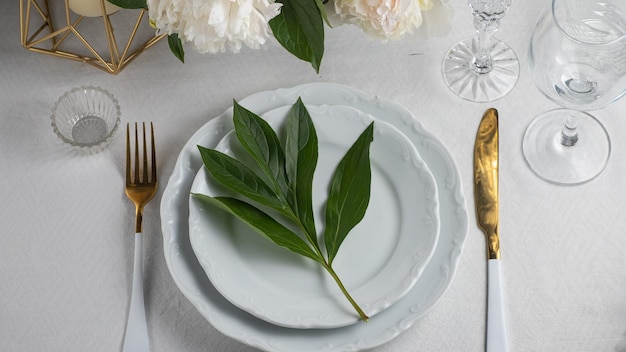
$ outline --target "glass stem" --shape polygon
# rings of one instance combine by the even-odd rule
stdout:
[[[573,146],[577,143],[578,139],[577,126],[578,128],[578,112],[574,111],[570,111],[569,115],[561,132],[561,144],[564,146],[569,147]]]
[[[472,67],[475,73],[480,74],[486,74],[492,71],[493,67],[493,60],[491,55],[492,43],[494,35],[499,27],[499,21],[481,21],[480,17],[475,17],[474,22],[474,26],[477,30],[478,44],[478,50],[472,58]]]

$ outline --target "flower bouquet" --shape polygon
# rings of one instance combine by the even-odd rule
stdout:
[[[237,53],[244,45],[257,50],[271,35],[287,50],[295,56],[310,63],[318,73],[324,52],[324,26],[332,27],[343,24],[352,24],[360,27],[369,35],[374,38],[397,40],[422,27],[429,27],[423,30],[436,34],[447,31],[452,14],[445,0],[107,0],[122,8],[144,8],[148,10],[150,22],[159,34],[167,33],[170,49],[180,60],[184,61],[183,43],[190,43],[199,53],[215,53],[230,50]],[[428,26],[424,26],[426,16],[431,14],[432,20]]]

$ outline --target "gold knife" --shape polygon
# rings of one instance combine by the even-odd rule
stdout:
[[[488,296],[487,319],[486,352],[508,352],[508,346],[504,314],[504,307],[502,287],[499,234],[498,187],[499,142],[498,133],[498,113],[496,109],[490,108],[484,114],[478,129],[475,142],[474,157],[474,180],[475,202],[478,226],[486,234],[488,267]]]

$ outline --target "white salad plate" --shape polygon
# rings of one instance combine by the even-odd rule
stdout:
[[[364,218],[347,236],[333,262],[333,267],[354,299],[370,318],[390,306],[405,295],[414,285],[434,251],[437,241],[439,225],[436,185],[433,176],[409,139],[393,126],[349,106],[309,106],[308,110],[316,129],[319,148],[319,155],[313,181],[313,208],[318,234],[323,232],[325,217],[325,205],[332,176],[342,157],[370,123],[374,122],[374,137],[370,150],[372,176],[370,201]],[[276,325],[294,328],[335,328],[357,323],[360,317],[331,277],[318,263],[277,246],[231,215],[194,197],[190,197],[190,240],[196,256],[214,287],[233,304],[259,318]],[[210,177],[206,169],[201,167],[191,187],[191,192],[214,196],[237,196]],[[232,130],[221,141],[215,149],[239,160],[246,160],[247,154]],[[282,138],[290,105],[269,111],[262,116]],[[267,214],[273,211],[262,207]]]
[[[227,336],[264,351],[277,352],[326,352],[357,351],[372,348],[388,342],[413,325],[436,305],[448,288],[453,280],[468,232],[468,214],[459,172],[454,160],[441,141],[425,130],[409,110],[391,101],[373,97],[351,87],[329,83],[311,83],[290,88],[261,92],[243,99],[238,103],[258,114],[286,105],[292,105],[300,96],[305,104],[316,105],[346,105],[356,108],[398,128],[410,139],[429,167],[436,181],[439,199],[440,233],[435,252],[412,289],[402,299],[378,314],[367,323],[332,329],[295,329],[280,327],[257,318],[233,305],[218,292],[210,282],[192,249],[189,239],[189,196],[193,180],[203,164],[196,146],[214,147],[232,128],[232,108],[209,121],[194,134],[182,149],[172,174],[165,188],[161,202],[161,221],[166,262],[175,283],[183,294],[212,326]]]

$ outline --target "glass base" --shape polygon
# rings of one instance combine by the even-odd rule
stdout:
[[[519,75],[519,61],[514,51],[505,43],[496,39],[492,39],[492,47],[490,52],[492,57],[492,68],[487,72],[476,67],[472,61],[478,50],[478,41],[477,36],[460,41],[450,48],[444,58],[442,70],[444,79],[447,85],[455,94],[464,99],[475,102],[487,102],[496,100],[501,98],[510,92],[517,82]]]
[[[105,139],[108,133],[107,124],[103,118],[93,115],[87,115],[78,120],[72,129],[72,138],[76,143],[85,144],[95,144]]]
[[[582,112],[577,112],[578,120],[577,135],[578,139],[572,146],[562,144],[562,131],[565,124],[570,115],[570,110],[564,109],[557,109],[545,113],[535,118],[528,127],[523,138],[523,151],[526,161],[533,172],[543,179],[549,182],[562,185],[575,185],[587,182],[598,176],[606,168],[611,150],[609,135],[603,125],[592,115]]]

